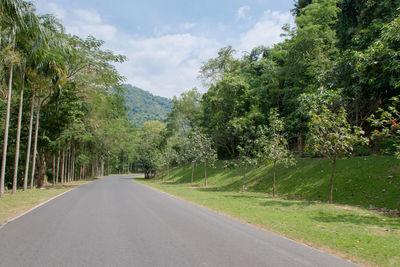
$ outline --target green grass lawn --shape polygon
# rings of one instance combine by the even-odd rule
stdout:
[[[69,183],[62,185],[57,185],[54,187],[50,186],[42,189],[35,189],[24,191],[18,189],[17,194],[10,194],[8,191],[0,200],[0,225],[13,218],[44,202],[49,199],[58,195],[79,185],[86,183],[92,180],[82,180]]]
[[[368,208],[370,205],[381,208],[394,209],[400,209],[400,161],[390,156],[370,156],[338,160],[335,178],[334,195],[334,202],[338,203],[363,206]],[[295,199],[328,201],[329,195],[329,181],[331,170],[330,160],[315,158],[299,158],[296,166],[287,169],[282,167],[277,167],[277,193],[284,196],[289,196]],[[243,172],[241,168],[229,170],[223,170],[224,161],[218,161],[215,168],[208,168],[207,173],[209,177],[208,184],[213,190],[222,191],[240,191]],[[272,193],[272,184],[273,174],[271,165],[265,164],[249,171],[247,175],[246,190],[252,192]],[[163,179],[168,183],[188,183],[191,179],[191,172],[190,165],[172,169],[170,173],[172,179],[167,179],[167,174],[158,176],[157,179]],[[195,181],[194,186],[202,186],[204,182],[204,172],[201,164],[195,167]]]
[[[340,204],[330,205],[326,203],[328,198],[330,165],[326,159],[299,159],[297,167],[290,169],[278,168],[277,189],[280,196],[272,198],[272,177],[270,165],[254,169],[249,173],[246,187],[248,192],[240,193],[242,171],[238,169],[232,170],[222,170],[223,162],[218,162],[215,169],[208,169],[208,188],[203,188],[203,170],[199,165],[196,169],[194,183],[190,185],[191,171],[189,166],[172,169],[169,180],[166,173],[152,180],[136,179],[136,180],[171,194],[212,209],[312,246],[348,259],[360,264],[371,266],[400,266],[400,217],[387,215],[365,208],[371,205],[383,208],[394,209],[398,208],[400,191],[399,162],[391,157],[374,156],[370,157],[356,158],[338,161],[334,200]]]

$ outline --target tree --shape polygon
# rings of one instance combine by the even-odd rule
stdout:
[[[276,186],[276,168],[277,164],[281,164],[287,168],[288,167],[296,164],[295,161],[294,156],[288,148],[288,143],[284,133],[284,123],[282,118],[279,118],[279,113],[278,115],[277,109],[271,109],[269,117],[269,127],[260,127],[259,132],[260,130],[259,136],[257,140],[260,152],[259,156],[273,163],[273,195],[275,198]]]
[[[137,153],[137,163],[140,168],[142,168],[145,174],[145,178],[148,179],[154,176],[157,170],[161,169],[162,165],[162,158],[161,153],[165,140],[164,138],[165,126],[163,123],[156,121],[149,121],[144,123],[142,129],[139,133]]]
[[[213,144],[212,139],[197,129],[192,134],[192,140],[194,147],[193,147],[196,152],[197,150],[197,156],[195,160],[195,161],[202,162],[204,166],[204,186],[207,186],[207,164],[211,166],[214,166],[215,161],[217,160],[217,156],[216,152],[213,147]]]
[[[5,123],[5,127],[2,162],[0,177],[0,198],[4,193],[4,187],[7,155],[8,137],[11,103],[12,92],[13,76],[14,66],[19,64],[21,60],[19,54],[15,49],[17,32],[26,27],[27,19],[32,19],[36,17],[30,3],[18,0],[14,1],[8,1],[4,0],[0,2],[0,27],[8,29],[9,43],[7,48],[8,52],[8,58],[7,62],[9,66],[8,87],[7,103]]]
[[[163,149],[162,154],[162,160],[163,164],[162,165],[167,168],[168,180],[170,177],[170,169],[171,165],[175,163],[177,161],[178,157],[178,155],[175,149],[169,144],[167,144],[167,146]]]
[[[256,141],[257,137],[257,132],[256,128],[252,123],[252,121],[247,118],[239,118],[233,122],[234,133],[239,138],[239,143],[237,147],[238,153],[238,159],[237,164],[243,168],[242,188],[242,192],[246,191],[245,190],[246,176],[248,167],[253,165],[257,165],[258,162],[257,157],[257,145]]]
[[[363,136],[364,132],[359,127],[351,126],[347,119],[347,113],[345,109],[341,104],[341,98],[338,91],[328,90],[322,88],[315,93],[301,95],[301,101],[303,104],[303,109],[310,118],[309,125],[309,134],[306,147],[311,152],[322,155],[331,161],[331,172],[330,183],[329,204],[333,203],[334,178],[337,159],[348,155],[353,151],[353,147],[358,144],[368,144],[368,139]]]
[[[184,136],[188,134],[190,130],[198,126],[201,113],[201,109],[200,105],[201,95],[196,88],[190,90],[181,94],[179,98],[175,97],[173,99],[173,107],[168,115],[167,122],[167,127],[169,131],[175,134],[180,136]]]
[[[196,164],[198,157],[197,143],[195,143],[195,140],[192,132],[187,136],[186,136],[181,145],[181,149],[179,157],[179,162],[184,164],[189,163],[191,164],[191,183],[193,183],[194,179],[194,168]]]

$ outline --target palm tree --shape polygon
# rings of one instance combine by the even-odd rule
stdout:
[[[18,63],[18,58],[15,53],[16,33],[17,32],[26,26],[24,14],[30,14],[28,19],[32,19],[34,16],[34,12],[32,8],[32,4],[23,1],[17,0],[0,0],[0,26],[8,30],[10,53],[14,59],[10,60],[9,65],[9,77],[8,84],[7,105],[5,123],[5,130],[3,148],[3,154],[1,167],[0,180],[0,198],[4,193],[4,188],[7,152],[9,123],[11,103],[12,89],[12,85],[14,65]]]
[[[33,68],[36,62],[41,62],[46,48],[47,40],[49,37],[47,33],[39,22],[39,16],[37,20],[29,20],[29,13],[26,20],[27,26],[20,33],[18,37],[20,49],[24,54],[24,63],[22,69],[22,85],[20,95],[20,102],[18,120],[17,133],[16,148],[14,168],[13,187],[13,193],[15,193],[17,184],[18,168],[19,157],[20,137],[22,113],[23,98],[26,73],[27,69],[26,65],[28,64]],[[29,131],[27,156],[24,179],[24,190],[27,190],[27,182],[29,171],[29,166],[31,142],[32,136],[33,108],[35,100],[35,91],[32,92],[32,102],[30,124]]]

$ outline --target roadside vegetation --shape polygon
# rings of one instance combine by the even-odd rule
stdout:
[[[127,158],[132,154],[132,143],[137,129],[127,120],[121,83],[125,80],[116,70],[114,65],[125,61],[126,57],[103,48],[104,42],[91,36],[83,39],[77,36],[65,33],[63,25],[51,14],[38,14],[33,4],[29,1],[17,0],[0,0],[0,143],[2,148],[0,158],[0,198],[9,189],[13,195],[20,189],[26,190],[64,183],[101,175],[106,173],[127,171],[129,167]]]

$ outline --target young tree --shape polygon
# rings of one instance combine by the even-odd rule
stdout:
[[[333,200],[334,178],[337,159],[349,155],[353,149],[354,145],[368,143],[368,139],[363,136],[364,132],[358,127],[352,127],[349,123],[347,117],[347,113],[345,109],[341,104],[341,100],[339,92],[331,90],[320,89],[315,93],[302,95],[301,100],[303,104],[303,108],[307,113],[310,119],[309,124],[309,134],[306,149],[314,153],[323,155],[331,161],[331,171],[330,184],[329,203],[332,204]]]
[[[193,183],[194,177],[194,168],[196,164],[197,160],[198,152],[196,144],[194,141],[193,134],[189,134],[189,136],[185,137],[185,138],[182,143],[179,158],[180,163],[187,164],[185,163],[190,163],[191,165],[191,183]]]
[[[194,147],[197,152],[197,156],[195,160],[195,161],[202,162],[204,165],[204,186],[207,186],[207,164],[214,166],[214,164],[217,159],[217,155],[215,150],[213,147],[213,143],[211,138],[201,132],[197,129],[192,133],[193,143]]]
[[[270,110],[269,121],[269,127],[260,127],[259,131],[259,137],[257,140],[257,142],[260,147],[260,157],[265,159],[268,161],[273,163],[273,195],[275,198],[276,188],[276,168],[277,164],[282,164],[285,168],[296,164],[294,156],[288,148],[288,143],[285,137],[284,130],[284,123],[282,118],[280,118],[276,108]]]
[[[170,178],[170,169],[171,165],[175,163],[177,161],[178,157],[178,155],[176,151],[171,145],[167,144],[167,145],[162,152],[162,165],[165,167],[167,167],[168,179]]]
[[[233,125],[235,136],[237,136],[239,140],[239,144],[237,148],[239,154],[237,164],[243,167],[242,190],[243,193],[245,189],[246,176],[248,167],[253,165],[257,165],[258,161],[256,155],[257,157],[257,143],[256,145],[257,134],[256,127],[251,123],[249,119],[245,118],[239,118],[234,121]]]

